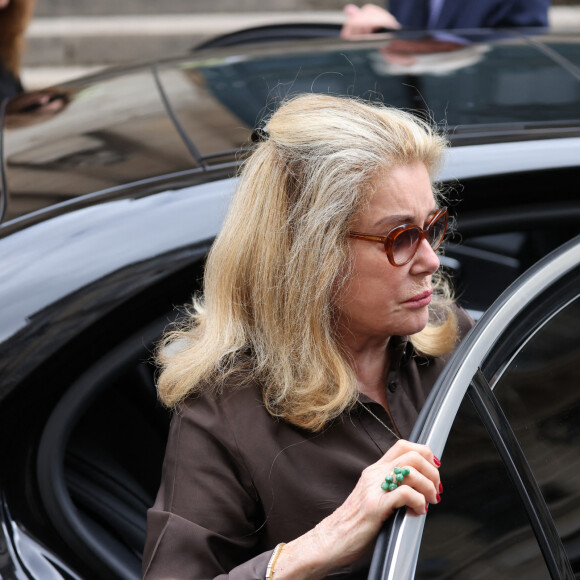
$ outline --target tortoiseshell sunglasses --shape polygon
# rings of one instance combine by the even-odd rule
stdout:
[[[441,244],[446,232],[448,224],[448,208],[441,208],[429,216],[423,228],[412,224],[403,224],[395,227],[385,236],[366,234],[354,231],[349,233],[348,237],[375,242],[382,243],[389,261],[394,266],[403,266],[411,261],[417,251],[422,240],[426,239],[433,250],[437,250]]]

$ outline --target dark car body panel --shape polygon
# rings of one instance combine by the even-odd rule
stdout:
[[[78,333],[130,298],[137,292],[205,255],[226,211],[234,186],[233,179],[225,182],[204,184],[133,199],[124,199],[105,202],[35,224],[13,236],[0,239],[0,252],[4,255],[2,294],[0,340],[5,346],[0,366],[3,379],[0,392],[0,399],[4,396],[41,362]],[[160,223],[172,224],[170,228],[159,228]],[[102,248],[103,252],[95,252],[94,248]]]

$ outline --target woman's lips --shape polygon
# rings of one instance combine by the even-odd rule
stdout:
[[[431,301],[431,296],[433,292],[431,289],[415,296],[404,302],[406,305],[414,307],[420,307],[427,306]]]

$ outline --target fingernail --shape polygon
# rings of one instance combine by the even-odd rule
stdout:
[[[427,503],[425,505],[425,512],[428,512],[429,507]]]
[[[434,456],[434,462],[437,467],[440,467],[441,465],[441,461],[437,458],[439,457]]]
[[[439,493],[443,493],[443,486],[441,482],[439,484]]]
[[[441,497],[440,494],[436,494],[436,498],[438,503],[441,501]]]

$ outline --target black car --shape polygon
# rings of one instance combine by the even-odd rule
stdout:
[[[557,253],[540,266],[535,263],[579,232],[580,122],[580,49],[576,36],[500,31],[455,31],[459,46],[444,49],[414,32],[379,35],[373,41],[347,42],[334,38],[204,48],[178,59],[114,70],[46,90],[51,107],[20,96],[2,104],[0,126],[2,131],[0,269],[0,575],[4,578],[139,578],[147,508],[153,503],[159,482],[169,415],[156,399],[151,351],[156,340],[199,286],[205,258],[235,189],[237,169],[251,148],[250,133],[285,96],[307,91],[361,96],[413,110],[436,121],[453,142],[441,178],[454,218],[454,234],[445,246],[444,265],[455,278],[462,304],[477,318],[487,311],[475,330],[493,327],[501,337],[489,352],[466,353],[474,332],[432,396],[417,434],[443,451],[446,433],[428,428],[442,413],[451,423],[457,409],[448,406],[448,393],[486,391],[466,386],[474,376],[476,356],[486,382],[494,384],[494,374],[529,338],[533,325],[552,318],[552,303],[561,304],[559,280],[578,288],[578,268],[564,272]],[[575,533],[574,496],[567,496],[526,468],[512,439],[508,450],[494,464],[483,436],[476,433],[467,458],[482,458],[465,470],[469,481],[446,486],[443,503],[430,511],[417,568],[434,577],[477,577],[467,565],[472,556],[447,557],[458,565],[445,569],[429,539],[431,520],[441,526],[432,534],[472,545],[477,553],[497,553],[497,536],[508,560],[520,554],[519,527],[500,520],[501,537],[494,528],[454,528],[458,514],[471,523],[465,494],[475,486],[503,485],[499,470],[510,456],[519,460],[511,470],[524,478],[524,488],[535,490],[524,510],[528,516],[553,499],[568,519],[561,525]],[[555,402],[560,396],[573,397],[573,378],[565,391],[552,388],[539,422],[570,457],[574,452],[575,423]],[[553,283],[535,295],[519,282],[503,295],[509,309],[490,307],[496,298],[530,266]],[[400,558],[389,546],[406,538],[407,518],[379,543],[374,570],[382,570],[381,554],[387,554],[387,569],[399,570]],[[565,355],[578,358],[577,323],[576,330],[556,326],[550,331],[548,360],[556,359],[564,336],[575,349]],[[482,493],[470,501],[493,523],[511,507]],[[512,573],[485,556],[476,570],[483,577]],[[473,411],[461,405],[457,429],[470,428]],[[452,481],[446,459],[455,453],[444,448],[443,479]],[[531,526],[535,535],[551,519],[543,510],[541,524]],[[494,312],[506,325],[501,331],[489,321]],[[578,263],[578,238],[567,249]],[[533,324],[519,322],[528,307]],[[576,310],[563,310],[565,321],[571,320]],[[461,387],[454,387],[455,373],[462,377]],[[507,416],[517,438],[519,427]],[[561,477],[572,477],[571,464]]]

